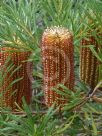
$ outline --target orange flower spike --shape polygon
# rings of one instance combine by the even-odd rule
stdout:
[[[45,102],[48,107],[50,107],[55,101],[57,106],[58,105],[62,104],[66,102],[66,100],[61,100],[62,96],[58,94],[54,91],[52,89],[53,87],[57,87],[58,84],[62,84],[69,88],[71,90],[73,90],[74,86],[74,57],[73,38],[71,33],[65,28],[61,27],[58,27],[54,26],[56,27],[47,28],[44,32],[42,38],[42,43],[41,47],[42,51],[42,60],[44,72],[44,90]]]
[[[98,79],[98,61],[97,59],[93,54],[89,47],[84,47],[82,46],[94,45],[97,52],[98,48],[98,45],[96,39],[95,41],[95,37],[91,36],[87,39],[88,40],[84,39],[83,39],[81,43],[82,47],[81,45],[80,58],[80,78],[83,82],[91,87],[91,89],[95,89],[93,88],[97,85]]]
[[[0,91],[3,91],[3,99],[1,103],[3,103],[3,106],[10,107],[14,110],[16,109],[15,101],[19,106],[22,106],[22,97],[24,96],[28,104],[30,104],[31,101],[32,91],[31,83],[29,75],[30,76],[32,74],[32,70],[31,66],[32,64],[31,62],[27,62],[28,59],[31,54],[31,52],[27,52],[21,51],[22,52],[17,52],[15,48],[13,52],[12,51],[11,53],[12,49],[8,47],[4,47],[1,49],[0,56],[0,62],[1,66],[5,66],[4,65],[8,57],[12,58],[11,59],[11,62],[9,62],[9,65],[8,63],[9,66],[12,61],[15,67],[11,70],[13,71],[8,72],[8,73],[5,78],[4,81],[4,83],[2,89],[0,89]],[[15,80],[20,78],[22,78],[22,79],[14,84],[7,90],[6,89],[7,89],[7,87]],[[21,66],[12,76],[11,78],[10,75],[18,66]],[[6,65],[4,72],[8,71],[7,70],[7,67]],[[5,89],[7,91],[5,93]]]

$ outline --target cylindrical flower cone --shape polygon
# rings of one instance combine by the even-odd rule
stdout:
[[[98,79],[98,61],[97,59],[92,52],[89,47],[89,45],[93,45],[95,48],[97,52],[98,48],[98,44],[96,40],[95,41],[95,37],[91,36],[90,35],[87,39],[83,39],[81,43],[80,58],[80,79],[93,90],[96,85],[97,85]]]
[[[44,89],[45,103],[49,108],[55,101],[57,106],[66,103],[67,100],[61,100],[62,96],[53,90],[52,89],[52,88],[57,87],[58,84],[62,84],[66,86],[68,89],[73,90],[74,86],[74,56],[73,39],[72,35],[66,28],[60,27],[50,27],[52,28],[47,28],[44,32],[42,38],[42,47],[41,45],[42,53],[42,60],[44,72],[44,85],[43,87]],[[62,89],[61,89],[62,91],[64,90]]]
[[[30,104],[31,100],[32,92],[32,87],[30,79],[30,77],[32,73],[32,63],[27,61],[30,58],[28,57],[32,54],[29,52],[23,52],[25,51],[17,52],[16,50],[12,52],[11,51],[12,49],[8,47],[3,47],[1,52],[0,53],[0,60],[1,68],[3,67],[8,57],[10,57],[10,61],[12,61],[7,64],[9,65],[5,67],[4,72],[7,73],[5,78],[4,79],[3,87],[0,90],[3,95],[2,102],[1,102],[3,106],[10,107],[13,109],[15,109],[17,108],[15,104],[15,102],[20,106],[22,106],[22,97],[24,96],[27,103]],[[9,67],[10,63],[14,64],[14,66],[10,72],[7,72],[7,68]],[[14,81],[20,78],[21,78],[23,78],[22,79],[18,81],[9,87],[10,84]],[[11,75],[12,71],[13,71],[19,67],[20,65],[21,67],[12,74],[12,77]]]

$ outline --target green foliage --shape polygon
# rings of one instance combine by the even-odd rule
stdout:
[[[17,134],[21,136],[40,136],[44,135],[47,136],[51,136],[56,135],[56,136],[60,134],[65,130],[69,128],[73,121],[75,117],[75,115],[69,118],[67,121],[68,124],[61,123],[63,124],[58,128],[55,127],[58,125],[58,119],[53,118],[54,114],[57,111],[53,109],[53,106],[49,109],[45,115],[40,115],[38,110],[38,114],[34,115],[33,116],[30,109],[26,104],[24,100],[23,99],[24,106],[24,110],[26,114],[26,115],[27,116],[23,117],[16,115],[14,115],[10,113],[5,114],[7,115],[1,114],[0,118],[1,118],[0,122],[1,126],[0,133],[1,131],[2,136],[6,135],[5,134],[9,136],[12,135]],[[70,124],[69,122],[70,120]]]
[[[36,110],[36,114],[33,114],[31,109],[26,103],[23,99],[23,111],[24,115],[18,115],[14,114],[10,111],[1,107],[0,110],[0,136],[17,136],[15,135],[22,136],[63,136],[61,135],[70,136],[75,136],[79,134],[83,136],[102,136],[102,105],[94,102],[92,100],[84,101],[82,95],[87,96],[88,88],[82,83],[78,81],[79,57],[79,48],[80,42],[83,37],[87,39],[87,31],[93,30],[92,34],[97,40],[100,46],[98,53],[91,44],[89,47],[93,53],[101,63],[102,61],[102,47],[101,49],[102,41],[102,17],[101,19],[102,13],[102,0],[85,0],[87,1],[81,0],[19,0],[16,3],[15,0],[0,0],[0,47],[4,47],[4,46],[17,48],[19,50],[24,50],[31,51],[33,54],[30,59],[34,61],[34,67],[33,76],[38,79],[34,81],[33,88],[35,89],[40,88],[41,91],[43,74],[42,70],[41,59],[41,53],[39,45],[40,45],[42,32],[47,27],[56,25],[63,26],[67,28],[72,32],[74,36],[75,58],[75,71],[77,75],[76,78],[76,84],[75,88],[76,92],[72,92],[67,88],[61,84],[58,86],[63,89],[63,93],[57,88],[53,88],[53,90],[65,97],[70,101],[65,104],[61,113],[58,112],[58,109],[54,109],[54,105],[49,109],[43,112],[46,114],[41,114],[40,108],[41,104],[38,99],[39,96],[42,96],[42,92],[41,92],[32,98],[39,104],[35,107],[31,106]],[[8,65],[9,58],[5,64],[5,67],[7,64],[7,70],[5,74],[3,71],[4,69],[0,67],[0,90],[3,86],[5,77],[7,72],[11,72],[11,77],[20,67],[20,66],[12,71],[14,64]],[[100,80],[102,80],[102,65],[99,65],[100,76]],[[21,79],[17,79],[11,83],[6,89],[6,90],[10,87]],[[2,92],[0,95],[0,101],[2,98]],[[91,24],[89,20],[92,20]],[[96,30],[96,29],[98,30],[98,35]]]
[[[8,4],[4,2],[0,5],[2,6],[0,10],[0,18],[0,39],[4,41],[8,41],[11,42],[6,44],[9,44],[7,45],[12,47],[13,46],[17,48],[21,48],[32,51],[33,50],[35,50],[38,44],[39,30],[38,30],[36,22],[37,18],[37,13],[36,13],[38,9],[38,2],[35,0],[31,2],[29,2],[25,0],[19,0],[19,4],[17,4],[14,0],[10,0],[8,3]]]

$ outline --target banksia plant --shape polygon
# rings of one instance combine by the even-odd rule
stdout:
[[[89,45],[93,45],[94,46],[96,51],[98,50],[98,44],[94,36],[90,36],[86,39],[82,39],[81,43],[80,58],[80,79],[93,90],[96,85],[97,85],[98,79],[98,61],[94,54],[92,52],[89,47]]]
[[[48,107],[49,107],[55,102],[57,106],[58,106],[65,103],[68,100],[64,99],[60,99],[63,97],[51,88],[56,88],[58,84],[62,84],[68,88],[68,89],[73,90],[74,84],[74,59],[73,55],[74,51],[73,44],[73,37],[71,33],[65,28],[61,27],[58,27],[54,26],[56,27],[47,28],[44,32],[42,38],[42,42],[41,46],[42,52],[42,60],[44,72],[44,84],[43,88],[44,90],[45,102]],[[59,88],[62,92],[63,90]]]
[[[22,97],[24,96],[26,100],[26,101],[29,105],[31,101],[32,92],[32,88],[30,79],[32,71],[32,67],[31,69],[32,63],[27,61],[28,60],[31,53],[29,52],[20,51],[19,53],[15,48],[13,52],[12,53],[12,49],[8,47],[4,47],[1,49],[0,56],[0,65],[2,69],[4,67],[4,73],[7,73],[4,79],[3,84],[1,89],[0,87],[0,93],[2,93],[2,102],[0,102],[3,106],[10,107],[13,109],[16,109],[15,101],[19,106],[22,106]],[[4,65],[8,57],[10,57],[10,60],[7,66],[4,66]],[[13,66],[9,72],[7,72],[8,68],[11,64],[11,63],[15,65]],[[14,81],[18,80],[17,82]],[[14,84],[11,83],[15,82]],[[20,80],[17,79],[21,78],[20,79]],[[9,85],[12,84],[11,86]],[[12,77],[11,75],[12,73]]]

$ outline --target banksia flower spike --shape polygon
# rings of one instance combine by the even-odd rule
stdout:
[[[1,50],[0,55],[0,60],[1,68],[3,67],[8,57],[10,57],[10,60],[8,65],[10,65],[11,61],[14,65],[14,66],[12,70],[17,69],[17,67],[21,66],[17,71],[12,74],[12,76],[9,75],[11,74],[9,71],[4,79],[4,81],[2,89],[0,89],[1,93],[3,93],[3,96],[2,105],[7,107],[11,107],[12,109],[16,109],[15,101],[19,106],[22,106],[22,97],[24,96],[26,100],[26,101],[29,105],[31,101],[32,90],[30,78],[32,71],[32,67],[31,69],[32,64],[31,62],[27,62],[28,59],[31,54],[30,52],[21,51],[19,52],[15,50],[17,49],[13,49],[15,51],[11,52],[12,49],[11,48],[7,47],[3,47]],[[21,80],[15,83],[8,89],[7,88],[11,83],[17,79],[20,79],[18,78],[22,78]],[[4,70],[4,72],[7,72],[7,67],[8,69],[7,65]]]
[[[82,39],[81,43],[80,58],[80,79],[93,90],[96,85],[97,85],[98,79],[98,61],[97,59],[93,54],[88,45],[93,45],[95,48],[97,52],[98,48],[98,44],[94,36],[90,36],[86,39]]]
[[[73,55],[74,51],[73,44],[73,38],[71,33],[65,28],[61,27],[58,27],[54,26],[56,27],[47,28],[44,32],[42,38],[42,47],[41,45],[42,53],[42,60],[44,72],[44,90],[45,102],[48,107],[50,107],[55,101],[57,106],[58,106],[61,104],[63,104],[67,101],[65,100],[64,100],[59,99],[63,97],[51,89],[54,87],[57,87],[58,84],[62,84],[66,86],[68,89],[73,90],[74,84],[74,59]]]

